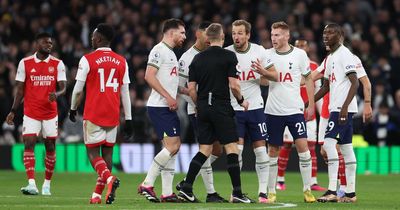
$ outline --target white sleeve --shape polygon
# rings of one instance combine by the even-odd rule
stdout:
[[[188,67],[190,63],[186,63],[185,58],[183,55],[179,61],[179,86],[182,87],[186,87],[186,85],[188,81],[189,76],[188,75],[189,71]]]
[[[327,57],[326,57],[321,64],[317,67],[316,71],[323,74],[325,73],[326,63]]]
[[[128,84],[130,83],[129,74],[129,67],[125,59],[125,72],[123,78],[123,84]]]
[[[330,69],[325,67],[324,68],[324,77],[325,79],[329,79],[330,71]],[[325,66],[325,63],[324,64]]]
[[[309,75],[311,73],[310,66],[310,61],[307,55],[304,50],[301,50],[301,58],[299,59],[300,63],[300,67],[302,75],[305,76]]]
[[[356,67],[357,78],[359,79],[365,76],[367,76],[365,69],[363,66],[361,61],[358,56],[354,55],[354,56]]]
[[[76,81],[77,80],[85,82],[88,74],[90,70],[90,67],[88,62],[85,56],[84,56],[80,59],[78,69],[76,77]]]
[[[150,53],[148,59],[148,63],[146,64],[154,67],[158,69],[159,69],[162,63],[162,54],[158,48],[153,48]]]
[[[274,64],[272,60],[272,57],[270,51],[266,50],[261,46],[260,45],[261,51],[260,53],[261,57],[261,63],[264,68],[267,69],[273,66]]]
[[[129,84],[123,84],[121,87],[121,97],[122,105],[124,110],[125,120],[130,120],[132,119],[131,112],[131,105],[129,89]]]
[[[26,75],[25,70],[24,60],[22,59],[19,63],[17,69],[16,77],[16,81],[25,82]]]
[[[71,98],[71,110],[76,110],[78,105],[78,95],[80,95],[80,92],[81,94],[85,85],[85,82],[83,81],[77,80],[74,87]]]
[[[66,76],[66,69],[64,64],[61,60],[58,64],[57,69],[57,81],[67,81]]]
[[[341,66],[344,70],[346,75],[350,74],[351,73],[357,73],[356,71],[356,67],[355,60],[353,54],[349,51],[347,51],[342,54],[341,55],[340,59],[342,66]]]

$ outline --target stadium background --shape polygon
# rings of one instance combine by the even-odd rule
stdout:
[[[160,25],[163,20],[173,17],[182,19],[186,23],[187,39],[183,48],[175,51],[178,58],[195,40],[194,29],[202,20],[223,23],[226,36],[225,46],[232,44],[230,23],[237,19],[245,19],[252,23],[251,41],[270,49],[270,24],[283,19],[291,26],[292,43],[297,38],[305,38],[310,44],[310,58],[320,63],[326,53],[323,46],[322,33],[325,23],[338,22],[345,30],[345,45],[361,58],[372,84],[372,101],[374,116],[371,123],[363,125],[361,114],[354,118],[357,145],[362,147],[357,149],[357,157],[359,161],[359,173],[400,173],[400,150],[398,146],[400,141],[400,0],[342,0],[283,0],[195,0],[189,1],[165,0],[141,1],[143,0],[89,1],[73,0],[69,1],[53,0],[46,1],[22,0],[1,0],[0,6],[0,145],[1,169],[17,169],[21,158],[20,147],[21,139],[22,105],[18,111],[15,126],[8,126],[4,121],[10,109],[13,99],[16,67],[20,59],[33,53],[34,47],[33,38],[36,33],[46,31],[53,35],[55,43],[53,54],[63,60],[67,68],[68,83],[66,96],[58,98],[60,136],[59,143],[57,165],[65,171],[81,171],[78,165],[80,158],[86,158],[86,154],[82,150],[82,123],[71,124],[66,118],[78,63],[82,55],[90,51],[90,34],[98,23],[106,22],[114,26],[117,33],[112,47],[116,52],[125,56],[130,68],[132,111],[135,131],[132,139],[117,138],[121,144],[115,154],[120,157],[139,158],[133,154],[142,153],[140,158],[154,154],[160,147],[147,116],[145,106],[150,90],[144,79],[144,75],[148,54],[153,46],[161,40]],[[189,144],[195,142],[188,119],[185,115],[185,103],[181,100],[179,112],[183,130],[182,141]],[[76,166],[61,165],[62,156],[66,162],[76,160]],[[296,157],[290,161],[289,169],[297,169]],[[363,109],[361,87],[358,95],[360,111]],[[125,153],[124,145],[140,149]],[[244,156],[252,155],[249,148]],[[324,164],[320,161],[320,169],[324,170]],[[247,169],[252,169],[253,164],[249,163]],[[37,151],[43,151],[43,147],[38,146]],[[188,149],[187,154],[193,154],[192,150]],[[268,91],[263,89],[264,98]]]

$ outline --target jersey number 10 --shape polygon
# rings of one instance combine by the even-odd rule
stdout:
[[[113,78],[114,74],[116,69],[115,68],[111,68],[111,70],[106,83],[105,84],[104,73],[104,68],[100,68],[99,67],[98,72],[100,76],[100,92],[105,92],[105,87],[112,87],[114,92],[117,92],[118,90],[119,84],[117,78]]]

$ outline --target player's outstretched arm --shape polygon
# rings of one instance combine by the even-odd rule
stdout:
[[[368,76],[366,76],[359,78],[359,80],[363,87],[364,101],[363,120],[364,123],[368,122],[371,120],[372,116],[371,97],[371,84],[369,79]]]
[[[125,119],[124,134],[125,138],[128,139],[132,136],[133,132],[133,127],[131,109],[131,103],[129,89],[129,84],[123,84],[121,87],[121,100],[124,112]]]
[[[169,106],[170,110],[176,110],[178,107],[177,102],[164,88],[160,83],[156,76],[158,69],[153,66],[149,65],[148,65],[146,70],[145,77],[146,82],[148,83],[150,87],[156,91],[166,99]]]
[[[324,78],[322,87],[319,90],[314,96],[314,100],[315,102],[319,100],[325,95],[328,93],[330,88],[329,87],[329,80],[326,78]]]
[[[14,120],[15,113],[21,103],[22,100],[24,96],[24,82],[16,81],[16,91],[13,104],[11,109],[9,113],[6,118],[6,120],[7,124],[12,125],[14,124],[13,120]]]

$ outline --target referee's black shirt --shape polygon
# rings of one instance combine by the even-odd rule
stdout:
[[[210,46],[209,48],[200,53],[195,56],[189,67],[189,82],[196,82],[198,85],[198,101],[204,100],[208,100],[209,94],[211,91],[213,100],[230,101],[229,81],[228,77],[238,78],[238,71],[236,70],[236,66],[238,62],[236,55],[231,51],[222,48],[218,46]]]

